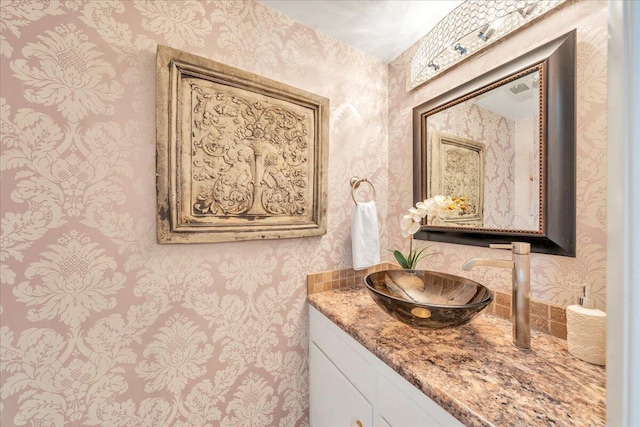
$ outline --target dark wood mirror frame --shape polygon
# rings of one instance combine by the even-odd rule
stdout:
[[[413,109],[413,198],[415,203],[423,199],[426,176],[426,152],[423,148],[425,121],[429,113],[468,95],[481,90],[509,77],[539,64],[543,64],[544,70],[542,108],[541,181],[540,220],[541,226],[539,231],[517,231],[474,228],[450,228],[423,224],[414,237],[418,239],[488,247],[490,243],[509,243],[513,241],[529,242],[533,252],[575,257],[576,225],[576,152],[575,131],[576,115],[575,111],[576,83],[576,34],[574,30],[476,78]]]

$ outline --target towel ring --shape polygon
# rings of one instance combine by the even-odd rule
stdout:
[[[353,176],[350,180],[351,190],[351,195],[354,202],[355,203],[357,203],[354,192],[360,185],[361,183],[365,182],[369,184],[373,192],[373,201],[377,200],[376,199],[376,193],[374,185],[366,178],[358,178],[357,176]]]

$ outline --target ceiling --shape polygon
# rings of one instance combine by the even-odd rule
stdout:
[[[523,119],[531,117],[537,114],[539,110],[539,99],[537,95],[539,88],[539,83],[540,73],[536,71],[511,82],[500,86],[475,98],[475,103],[485,109],[492,111],[501,116],[516,122]]]
[[[306,26],[380,59],[387,64],[429,31],[443,18],[460,4],[462,0],[296,0],[256,0],[264,5],[292,18]]]

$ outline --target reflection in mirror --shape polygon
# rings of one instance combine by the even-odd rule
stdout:
[[[429,225],[448,226],[464,226],[483,227],[483,217],[485,144],[461,137],[462,132],[456,132],[456,135],[449,135],[439,132],[439,120],[435,120],[428,132],[427,158],[429,159],[429,166],[427,170],[427,192],[425,198],[429,198],[439,195],[443,195],[462,200],[467,208],[459,213],[457,217],[442,219],[436,216],[429,218]],[[446,118],[441,112],[436,119]]]
[[[414,108],[413,112],[414,142],[414,203],[436,195],[464,198],[467,210],[451,220],[426,220],[415,236],[419,239],[484,246],[494,243],[529,242],[533,251],[575,257],[576,218],[575,195],[575,30],[518,57]]]
[[[425,199],[439,194],[465,199],[468,209],[458,217],[444,220],[436,219],[429,224],[447,227],[467,227],[512,230],[540,231],[540,150],[541,144],[540,83],[543,66],[539,64],[533,68],[509,77],[487,88],[482,89],[426,115],[425,147],[427,152]]]

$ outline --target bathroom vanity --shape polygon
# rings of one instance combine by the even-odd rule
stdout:
[[[350,426],[357,427],[380,426],[463,426],[460,422],[412,385],[314,308],[310,308],[310,420],[312,426]]]
[[[527,353],[511,345],[511,323],[483,313],[469,324],[459,328],[419,331],[393,319],[377,307],[361,285],[309,295],[310,313],[310,418],[312,427],[335,426],[377,427],[382,426],[512,426],[517,425],[602,426],[606,424],[605,369],[576,359],[568,354],[565,341],[534,331],[531,338],[533,351]]]

